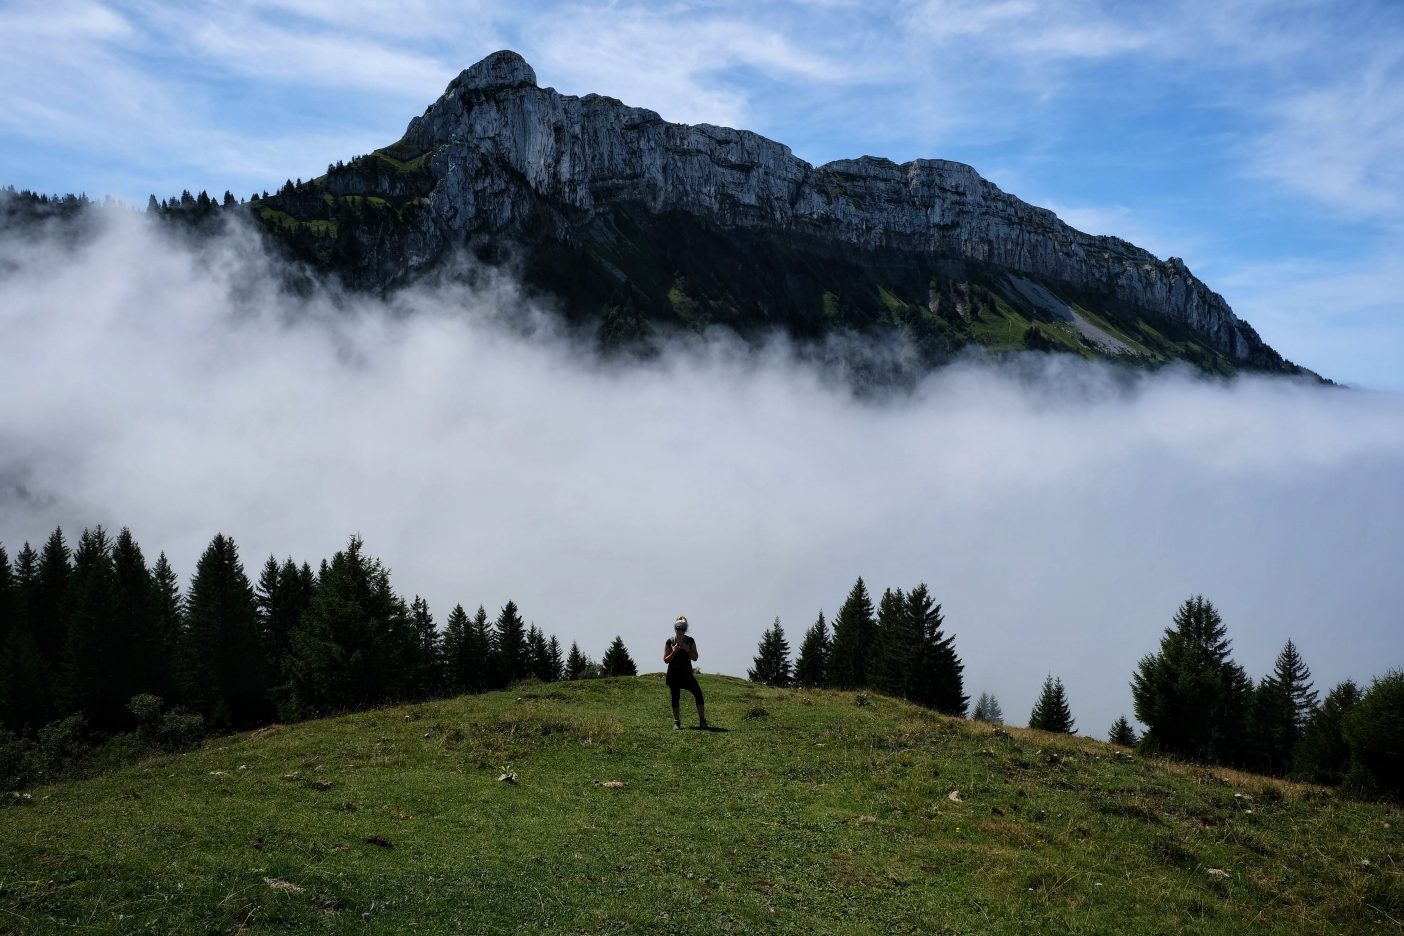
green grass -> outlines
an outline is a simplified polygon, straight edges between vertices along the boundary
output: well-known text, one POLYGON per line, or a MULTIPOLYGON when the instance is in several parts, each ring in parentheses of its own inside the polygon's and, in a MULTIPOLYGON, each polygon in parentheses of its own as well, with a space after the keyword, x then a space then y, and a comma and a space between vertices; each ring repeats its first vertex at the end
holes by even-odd
POLYGON ((768 690, 726 677, 703 676, 711 720, 726 732, 672 731, 662 680, 652 677, 543 685, 275 728, 212 741, 190 754, 153 759, 94 779, 35 789, 31 802, 0 808, 0 932, 193 933, 245 932, 472 933, 500 932, 1129 933, 1397 932, 1404 914, 1399 808, 1343 801, 1328 793, 1242 774, 1148 761, 1102 743, 946 719, 879 695, 860 707, 851 693, 768 690))

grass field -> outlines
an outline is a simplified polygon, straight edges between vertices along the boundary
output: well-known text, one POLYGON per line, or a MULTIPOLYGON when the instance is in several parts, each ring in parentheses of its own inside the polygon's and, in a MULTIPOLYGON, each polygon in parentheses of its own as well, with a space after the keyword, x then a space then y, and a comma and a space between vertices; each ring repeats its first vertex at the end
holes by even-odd
POLYGON ((281 727, 213 740, 190 754, 152 759, 94 779, 41 788, 0 808, 0 933, 548 933, 685 932, 926 933, 1386 933, 1402 930, 1401 810, 1243 774, 1149 761, 1102 743, 947 719, 881 696, 766 689, 726 677, 702 676, 714 732, 673 731, 660 676, 542 685, 281 727))

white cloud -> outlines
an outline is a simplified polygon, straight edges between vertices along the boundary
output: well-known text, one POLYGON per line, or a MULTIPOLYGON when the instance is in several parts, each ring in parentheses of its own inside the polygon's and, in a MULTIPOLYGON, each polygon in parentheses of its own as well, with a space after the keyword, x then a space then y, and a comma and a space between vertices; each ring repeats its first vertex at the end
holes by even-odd
POLYGON ((0 541, 40 540, 53 526, 130 525, 149 554, 164 548, 184 576, 216 530, 235 536, 250 567, 271 552, 317 562, 357 530, 393 570, 397 589, 427 596, 440 621, 455 602, 494 608, 513 597, 534 622, 597 655, 617 632, 649 669, 673 614, 691 616, 708 670, 743 674, 761 631, 779 613, 794 642, 821 607, 831 614, 858 573, 878 588, 928 582, 943 605, 973 691, 994 690, 1011 719, 1022 719, 1049 668, 1065 679, 1082 729, 1096 734, 1129 705, 1127 679, 1185 596, 1202 591, 1223 608, 1240 662, 1257 675, 1291 636, 1322 683, 1370 676, 1400 656, 1394 566, 1404 547, 1404 401, 1394 396, 1328 391, 1277 380, 1206 384, 1180 372, 1133 376, 1059 357, 998 368, 966 363, 936 374, 908 398, 864 402, 781 346, 750 354, 718 341, 672 351, 645 367, 602 366, 543 330, 524 340, 502 325, 528 309, 510 283, 408 292, 388 307, 370 297, 282 294, 271 266, 245 237, 193 249, 154 238, 138 218, 120 214, 110 230, 72 256, 39 239, 0 237, 0 395, 25 402, 0 415, 0 541))

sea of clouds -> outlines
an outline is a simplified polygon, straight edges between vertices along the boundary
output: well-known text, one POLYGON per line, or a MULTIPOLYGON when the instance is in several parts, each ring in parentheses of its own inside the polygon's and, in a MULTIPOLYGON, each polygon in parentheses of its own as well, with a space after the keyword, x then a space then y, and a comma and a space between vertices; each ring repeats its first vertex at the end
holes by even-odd
POLYGON ((1046 673, 1063 678, 1080 732, 1102 736, 1117 714, 1131 714, 1128 677, 1187 596, 1202 592, 1222 610, 1239 662, 1259 678, 1288 637, 1297 643, 1322 688, 1404 664, 1404 606, 1397 586, 1404 552, 1404 398, 1260 377, 1211 382, 1181 368, 1138 374, 1058 355, 957 362, 894 394, 855 394, 844 375, 779 341, 749 350, 720 335, 681 343, 646 361, 604 361, 566 335, 502 273, 418 287, 385 300, 316 285, 295 291, 246 229, 191 242, 115 208, 84 238, 0 232, 0 539, 11 555, 61 524, 71 538, 90 525, 129 526, 151 559, 163 549, 184 578, 214 532, 234 536, 252 576, 269 554, 318 563, 356 534, 391 568, 399 592, 426 597, 440 623, 455 603, 496 611, 511 597, 537 625, 595 656, 619 633, 646 672, 657 670, 674 615, 689 615, 705 671, 744 675, 762 631, 779 615, 794 649, 821 608, 830 618, 859 574, 873 591, 928 583, 966 664, 967 693, 994 692, 1010 722, 1023 724, 1046 673))

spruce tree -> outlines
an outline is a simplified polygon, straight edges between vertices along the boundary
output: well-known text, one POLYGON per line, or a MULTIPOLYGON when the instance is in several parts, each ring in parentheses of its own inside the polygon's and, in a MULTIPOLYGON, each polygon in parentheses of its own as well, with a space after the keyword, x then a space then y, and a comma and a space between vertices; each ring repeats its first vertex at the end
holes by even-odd
POLYGON ((1137 743, 1137 738, 1134 729, 1123 714, 1110 728, 1108 739, 1110 743, 1126 747, 1134 747, 1137 743))
POLYGON ((462 605, 458 604, 453 608, 447 619, 442 643, 444 692, 452 697, 469 691, 468 673, 470 669, 468 659, 471 638, 470 629, 472 625, 462 605))
POLYGON ((118 653, 125 673, 113 695, 124 710, 132 697, 138 694, 154 694, 168 703, 174 703, 174 641, 163 629, 156 582, 135 539, 128 528, 123 528, 112 545, 112 556, 115 596, 112 624, 114 639, 126 648, 118 653))
POLYGON ((1198 595, 1183 602, 1162 638, 1159 651, 1142 658, 1131 682, 1135 715, 1147 727, 1140 746, 1152 751, 1207 762, 1231 764, 1244 762, 1253 683, 1231 658, 1231 646, 1223 620, 1211 602, 1198 595))
POLYGON ((797 684, 807 687, 819 687, 828 684, 829 660, 832 644, 824 614, 821 610, 816 621, 806 632, 802 641, 795 667, 794 677, 797 684))
POLYGON ((972 716, 973 720, 999 725, 1003 724, 1003 717, 1002 710, 995 696, 987 692, 982 692, 978 699, 972 716))
POLYGON ((1074 734, 1074 722, 1070 712, 1062 681, 1050 675, 1045 680, 1041 693, 1030 715, 1028 728, 1069 734, 1074 734))
POLYGON ((906 597, 908 628, 914 639, 919 639, 919 662, 913 675, 908 676, 908 698, 912 701, 951 716, 964 717, 970 699, 963 691, 963 664, 954 648, 954 635, 946 635, 942 628, 944 622, 940 605, 933 602, 925 583, 921 583, 906 597))
POLYGON ((622 640, 622 636, 617 636, 604 653, 600 665, 603 675, 607 677, 620 676, 637 676, 637 668, 622 640))
POLYGON ((862 578, 859 576, 833 621, 833 643, 830 666, 831 684, 838 688, 849 689, 865 688, 868 684, 868 659, 876 625, 872 602, 862 578))
POLYGON ((921 624, 910 615, 906 596, 902 590, 886 589, 880 601, 868 659, 867 685, 884 693, 902 698, 909 698, 912 688, 909 683, 922 663, 922 648, 921 624))
POLYGON ((163 680, 168 693, 164 698, 171 703, 186 704, 182 674, 188 671, 189 649, 178 577, 170 565, 165 553, 161 552, 151 570, 153 610, 153 625, 156 630, 156 638, 166 648, 164 663, 166 670, 163 680))
POLYGON ((544 633, 532 623, 529 627, 527 634, 527 647, 528 673, 531 677, 543 682, 550 681, 549 669, 550 665, 548 647, 544 633))
POLYGON ((1317 694, 1312 687, 1309 671, 1292 641, 1288 640, 1276 659, 1274 672, 1260 681, 1255 694, 1253 710, 1253 725, 1260 768, 1277 775, 1285 774, 1292 767, 1292 756, 1307 721, 1316 704, 1317 694))
POLYGON ((29 611, 32 622, 32 634, 40 653, 50 671, 56 671, 61 662, 67 634, 67 601, 71 571, 71 553, 61 529, 57 527, 40 552, 36 579, 29 611))
POLYGON ((125 727, 129 717, 124 704, 131 697, 121 698, 118 693, 127 676, 129 643, 118 638, 113 629, 116 606, 116 591, 110 541, 104 529, 100 526, 83 531, 73 555, 73 567, 69 576, 68 594, 64 605, 66 621, 63 660, 58 672, 60 681, 58 692, 63 712, 83 714, 91 726, 101 733, 111 733, 125 727))
POLYGON ((1351 765, 1346 780, 1348 785, 1368 795, 1380 795, 1404 802, 1404 671, 1394 670, 1372 680, 1371 685, 1344 718, 1343 731, 1351 752, 1351 765))
POLYGON ((500 670, 498 680, 503 687, 516 680, 529 676, 529 649, 527 641, 525 624, 515 603, 510 599, 502 609, 495 624, 494 646, 497 653, 500 670))
POLYGON ((493 631, 484 607, 480 605, 475 614, 469 632, 468 654, 465 658, 465 675, 467 691, 477 693, 505 687, 504 667, 495 642, 493 631))
POLYGON ((290 686, 293 705, 303 715, 360 709, 409 697, 413 691, 417 638, 406 604, 391 588, 388 571, 378 559, 365 555, 361 538, 353 536, 345 549, 334 555, 298 628, 291 636, 290 686))
POLYGON ((239 728, 266 722, 272 715, 272 674, 268 671, 259 634, 258 610, 253 588, 247 577, 233 540, 218 533, 199 559, 188 591, 186 612, 188 655, 185 676, 185 697, 213 728, 239 728))
POLYGON ((791 679, 791 664, 789 658, 789 647, 778 615, 771 626, 765 631, 759 643, 753 666, 748 672, 748 678, 752 681, 776 687, 789 686, 791 679))
POLYGON ((38 626, 31 609, 37 605, 40 557, 27 541, 16 555, 10 597, 10 625, 5 648, 0 653, 0 723, 15 732, 28 733, 36 731, 54 717, 53 679, 48 665, 41 654, 35 632, 38 626))
POLYGON ((3 648, 7 645, 12 623, 12 595, 16 590, 13 571, 4 546, 0 543, 0 654, 4 654, 3 648))
POLYGON ((1293 756, 1293 775, 1300 780, 1329 785, 1339 785, 1345 778, 1350 762, 1350 749, 1344 733, 1344 721, 1363 695, 1355 681, 1345 680, 1330 691, 1322 704, 1309 718, 1293 756))
POLYGON ((565 673, 564 678, 568 680, 578 680, 586 677, 589 666, 589 660, 580 650, 577 643, 573 641, 569 654, 565 662, 565 673))
POLYGON ((410 605, 410 616, 415 635, 415 651, 413 663, 412 694, 421 699, 436 696, 441 692, 442 674, 442 651, 440 638, 427 602, 417 594, 410 605))
POLYGON ((561 645, 557 637, 553 634, 548 641, 547 650, 547 659, 545 680, 553 682, 561 679, 564 671, 564 662, 561 645))

